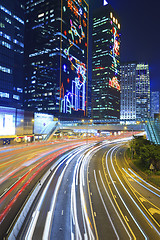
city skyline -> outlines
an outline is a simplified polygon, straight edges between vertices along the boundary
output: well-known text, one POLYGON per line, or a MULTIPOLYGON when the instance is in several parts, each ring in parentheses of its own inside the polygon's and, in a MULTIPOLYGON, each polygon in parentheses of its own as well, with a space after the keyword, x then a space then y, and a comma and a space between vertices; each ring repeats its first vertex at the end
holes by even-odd
MULTIPOLYGON (((53 47, 53 41, 56 39, 50 39, 57 30, 56 36, 60 41, 59 33, 60 25, 54 26, 57 27, 56 31, 50 28, 49 21, 53 24, 55 20, 54 13, 52 12, 48 13, 48 9, 44 14, 43 10, 35 14, 34 18, 37 18, 33 22, 33 26, 30 26, 31 32, 38 32, 37 37, 33 39, 32 34, 26 34, 26 36, 30 36, 28 41, 26 37, 25 51, 28 44, 29 53, 28 51, 27 53, 30 59, 29 64, 32 68, 28 68, 28 64, 25 64, 25 72, 31 74, 31 76, 26 76, 24 83, 28 82, 28 90, 25 84, 24 93, 28 92, 28 106, 31 106, 30 110, 36 111, 33 107, 35 103, 37 111, 46 112, 49 105, 49 110, 57 109, 64 113, 71 113, 71 109, 78 111, 80 110, 85 113, 85 108, 87 105, 87 100, 90 93, 87 95, 87 71, 92 72, 92 67, 90 66, 88 71, 87 60, 86 62, 81 58, 79 53, 72 48, 76 46, 82 54, 82 58, 87 58, 87 51, 84 51, 89 47, 89 59, 91 59, 92 44, 88 44, 87 33, 87 25, 86 21, 88 18, 81 8, 74 12, 72 6, 74 1, 66 1, 67 8, 64 6, 63 10, 65 15, 66 9, 70 9, 72 18, 65 17, 65 24, 62 24, 61 28, 64 27, 61 31, 64 39, 62 46, 57 47, 53 47), (53 87, 51 87, 53 79, 53 66, 56 66, 59 62, 52 59, 55 53, 51 53, 52 50, 56 50, 56 56, 62 55, 60 71, 60 75, 55 78, 53 87), (81 16, 80 18, 80 22, 76 21, 73 25, 73 20, 76 13, 81 16), (50 61, 43 59, 39 60, 41 55, 46 55, 49 54, 50 61), (42 109, 40 105, 45 105, 43 99, 50 99, 42 109), (35 73, 39 74, 37 80, 35 80, 35 73), (68 47, 64 45, 67 43, 66 39, 69 39, 68 47), (58 78, 60 82, 59 86, 56 82, 58 78), (53 104, 53 98, 57 99, 59 103, 56 100, 53 104), (59 53, 59 49, 63 49, 62 52, 59 53), (67 58, 69 62, 69 66, 67 66, 67 58), (76 76, 71 76, 74 72, 76 76), (34 104, 30 104, 33 99, 34 104), (52 89, 55 94, 51 93, 52 89), (69 29, 65 28, 69 25, 69 29), (75 25, 76 25, 78 30, 76 30, 75 25), (40 42, 45 43, 41 45, 40 42), (72 54, 70 50, 73 50, 72 54), (39 103, 37 100, 38 97, 39 103)), ((128 20, 130 27, 126 30, 126 22, 122 16, 122 12, 118 9, 117 14, 121 24, 121 52, 121 63, 128 62, 147 62, 150 67, 150 62, 139 52, 140 59, 129 53, 135 48, 138 52, 139 50, 136 45, 132 43, 132 48, 128 47, 131 43, 129 40, 126 46, 125 42, 130 36, 124 33, 126 31, 134 29, 128 20)), ((94 10, 95 3, 97 7, 104 5, 102 0, 97 0, 93 1, 91 0, 90 29, 91 30, 93 24, 92 17, 92 10, 94 10)), ((5 23, 1 22, 1 27, 4 32, 1 32, 2 39, 7 38, 8 35, 4 35, 5 31, 8 31, 4 24, 9 24, 9 22, 5 23)), ((10 47, 9 42, 2 41, 2 51, 5 47, 5 51, 10 51, 10 47)), ((1 9, 4 15, 6 14, 10 15, 8 10, 2 6, 1 9)), ((32 17, 28 16, 26 20, 26 27, 31 22, 32 17)), ((88 87, 91 88, 91 75, 89 75, 88 87)), ((31 4, 31 8, 32 16, 34 15, 32 7, 37 5, 35 4, 31 4)), ((14 43, 19 45, 19 41, 13 37, 14 43)), ((152 75, 151 77, 151 86, 155 85, 153 80, 152 82, 152 75)), ((113 8, 114 4, 106 1, 106 6, 108 2, 113 8)), ((138 21, 139 17, 135 17, 135 22, 138 21)), ((135 26, 138 31, 140 24, 135 26)), ((8 70, 1 68, 2 72, 6 71, 8 70)), ((125 13, 127 5, 125 5, 124 11, 125 13)), ((12 97, 18 99, 18 95, 12 97)), ((142 10, 139 6, 137 11, 142 10)), ((26 11, 29 12, 28 5, 26 11)), ((151 87, 152 92, 155 88, 151 87)), ((115 7, 118 8, 118 2, 115 7)), ((21 35, 18 32, 17 37, 21 35)), ((9 18, 5 17, 5 21, 9 18)), ((16 83, 20 83, 19 79, 16 83)), ((157 86, 155 90, 159 90, 157 86)), ((18 87, 16 91, 20 91, 18 87)), ((17 63, 12 66, 15 67, 17 63)), ((24 47, 23 43, 20 44, 24 47)), ((148 27, 147 23, 146 21, 147 29, 148 27)), ((151 74, 154 72, 151 70, 151 74)))
MULTIPOLYGON (((160 81, 158 81, 159 75, 159 67, 160 63, 159 56, 159 51, 157 47, 156 40, 154 41, 155 34, 159 34, 157 31, 159 22, 158 17, 158 11, 160 3, 156 2, 156 4, 147 4, 146 1, 140 1, 136 0, 131 3, 126 0, 120 0, 122 1, 114 0, 106 0, 115 10, 118 14, 120 18, 121 22, 121 34, 122 32, 121 41, 121 62, 131 62, 135 61, 140 62, 148 62, 150 69, 151 91, 160 90, 160 81)), ((91 0, 90 2, 93 9, 103 5, 103 0, 91 0)))

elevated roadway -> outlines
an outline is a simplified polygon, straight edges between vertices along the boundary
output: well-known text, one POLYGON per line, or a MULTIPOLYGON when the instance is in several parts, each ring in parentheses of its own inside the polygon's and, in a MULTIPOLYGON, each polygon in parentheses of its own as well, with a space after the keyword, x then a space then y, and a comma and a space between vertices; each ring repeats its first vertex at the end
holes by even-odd
POLYGON ((105 130, 106 131, 145 131, 145 124, 132 124, 128 125, 116 124, 94 124, 90 123, 78 124, 66 124, 62 123, 59 125, 59 129, 68 129, 73 130, 84 129, 88 130, 91 129, 103 131, 105 130))

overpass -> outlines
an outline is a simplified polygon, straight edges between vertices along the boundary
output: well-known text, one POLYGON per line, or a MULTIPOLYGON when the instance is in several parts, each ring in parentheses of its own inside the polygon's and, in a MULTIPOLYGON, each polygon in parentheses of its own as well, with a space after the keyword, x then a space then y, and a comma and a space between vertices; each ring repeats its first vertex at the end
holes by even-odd
POLYGON ((112 132, 119 131, 145 131, 145 124, 132 124, 128 125, 118 124, 108 124, 110 123, 102 124, 95 124, 88 122, 83 123, 79 124, 75 123, 65 123, 61 122, 59 126, 59 129, 78 130, 89 130, 93 129, 99 131, 114 131, 112 132))

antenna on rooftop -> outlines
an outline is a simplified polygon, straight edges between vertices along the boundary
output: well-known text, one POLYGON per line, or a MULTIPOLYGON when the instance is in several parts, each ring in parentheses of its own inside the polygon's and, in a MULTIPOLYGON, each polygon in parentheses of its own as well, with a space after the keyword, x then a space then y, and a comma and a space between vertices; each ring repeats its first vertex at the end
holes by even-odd
POLYGON ((109 3, 105 0, 104 1, 103 6, 104 4, 104 6, 108 4, 109 3))

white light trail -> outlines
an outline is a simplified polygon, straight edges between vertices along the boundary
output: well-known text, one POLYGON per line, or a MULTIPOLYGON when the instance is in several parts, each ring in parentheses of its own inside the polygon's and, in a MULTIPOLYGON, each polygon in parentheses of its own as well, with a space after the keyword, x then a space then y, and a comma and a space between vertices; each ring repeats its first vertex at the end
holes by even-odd
POLYGON ((144 185, 138 181, 133 177, 123 168, 122 168, 125 173, 132 179, 144 188, 146 189, 155 195, 159 197, 160 197, 160 195, 156 193, 144 185))
POLYGON ((97 188, 97 189, 99 193, 99 195, 103 204, 105 210, 109 220, 111 224, 117 239, 119 240, 120 239, 117 232, 112 220, 109 213, 104 201, 101 193, 100 190, 97 180, 96 173, 94 169, 94 175, 97 188))
POLYGON ((160 192, 160 190, 147 182, 136 174, 129 168, 128 170, 139 179, 147 185, 151 187, 157 191, 160 192))
POLYGON ((65 154, 64 156, 59 159, 56 163, 54 163, 52 167, 55 168, 56 166, 56 168, 49 180, 45 188, 44 189, 37 206, 35 211, 32 216, 32 219, 29 225, 25 238, 25 240, 30 240, 32 237, 37 223, 39 214, 38 215, 34 213, 40 212, 41 207, 44 200, 46 194, 48 190, 50 184, 55 174, 58 169, 72 154, 68 155, 69 154, 65 154))
POLYGON ((127 189, 126 189, 121 181, 118 176, 113 165, 112 158, 113 151, 117 148, 116 147, 112 147, 107 153, 106 158, 106 165, 109 176, 112 183, 118 195, 126 209, 133 220, 140 231, 146 240, 149 238, 145 235, 145 234, 142 229, 139 225, 138 223, 130 211, 122 197, 117 188, 114 181, 113 180, 110 173, 107 159, 110 151, 112 151, 110 159, 111 159, 111 164, 114 171, 119 181, 126 192, 128 192, 127 189))
MULTIPOLYGON (((145 214, 138 205, 128 191, 120 179, 114 167, 113 163, 112 154, 113 156, 113 151, 117 149, 119 147, 114 147, 111 149, 109 150, 112 150, 111 157, 110 156, 111 162, 111 164, 115 174, 119 181, 121 185, 130 198, 138 209, 142 214, 151 226, 158 234, 159 236, 160 234, 160 233, 155 227, 145 214)), ((113 180, 109 171, 109 169, 107 159, 107 155, 106 158, 106 164, 109 174, 111 180, 113 184, 115 189, 124 205, 132 218, 139 229, 140 231, 143 235, 145 239, 149 239, 148 238, 142 229, 133 216, 125 203, 120 194, 114 182, 113 181, 113 180)))
POLYGON ((100 178, 102 182, 104 189, 112 205, 118 217, 126 232, 129 237, 129 239, 133 239, 132 238, 127 229, 120 216, 112 200, 111 201, 111 197, 110 197, 108 192, 103 181, 100 171, 99 172, 100 178))

